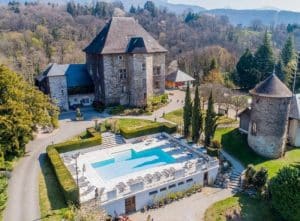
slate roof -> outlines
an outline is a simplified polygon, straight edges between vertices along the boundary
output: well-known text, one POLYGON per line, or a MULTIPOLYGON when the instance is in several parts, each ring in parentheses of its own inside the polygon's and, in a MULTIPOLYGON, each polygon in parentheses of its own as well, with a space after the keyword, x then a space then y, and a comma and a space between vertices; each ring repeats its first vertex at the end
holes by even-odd
POLYGON ((274 74, 273 74, 257 85, 256 86, 254 89, 250 90, 250 94, 262 96, 267 97, 275 97, 279 98, 292 97, 292 93, 288 87, 274 74))
POLYGON ((37 80, 40 81, 46 77, 64 76, 65 74, 67 82, 67 86, 68 88, 75 87, 89 86, 93 86, 93 82, 89 74, 86 69, 86 65, 84 64, 58 64, 54 63, 49 65, 46 69, 41 75, 37 77, 37 80))
POLYGON ((300 120, 300 94, 295 94, 297 95, 294 95, 291 103, 290 118, 296 119, 300 120))
POLYGON ((247 108, 243 110, 243 111, 238 114, 238 117, 245 116, 250 117, 251 112, 251 108, 247 107, 247 108))
POLYGON ((166 76, 166 81, 177 82, 182 82, 192 81, 196 80, 189 75, 182 71, 178 69, 178 70, 172 72, 166 76))
MULTIPOLYGON (((130 17, 113 17, 104 27, 101 31, 87 47, 83 50, 87 53, 102 54, 129 53, 128 48, 132 49, 132 45, 135 45, 131 42, 135 39, 142 39, 144 43, 144 47, 147 53, 164 52, 168 51, 158 43, 134 18, 130 17)), ((142 44, 142 40, 138 40, 138 44, 142 44)), ((130 52, 133 53, 134 51, 130 52)))

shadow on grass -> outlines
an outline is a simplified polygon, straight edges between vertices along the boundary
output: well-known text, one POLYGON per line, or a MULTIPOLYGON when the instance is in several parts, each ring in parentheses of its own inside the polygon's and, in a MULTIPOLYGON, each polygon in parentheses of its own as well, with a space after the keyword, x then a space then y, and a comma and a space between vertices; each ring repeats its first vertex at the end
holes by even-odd
MULTIPOLYGON (((239 196, 238 201, 240 209, 239 215, 237 220, 250 221, 254 221, 252 220, 259 221, 282 221, 282 219, 278 213, 274 210, 272 208, 270 204, 270 202, 257 198, 252 198, 247 195, 243 194, 238 194, 235 196, 239 196)), ((236 219, 231 219, 234 220, 236 219)))
POLYGON ((228 132, 223 134, 221 138, 221 142, 223 146, 224 150, 231 154, 241 161, 241 163, 245 166, 249 165, 247 164, 252 164, 256 165, 264 162, 269 160, 269 159, 262 157, 258 155, 248 146, 247 139, 247 135, 243 134, 240 133, 238 129, 233 129, 228 132))
POLYGON ((39 156, 39 160, 42 173, 46 186, 46 190, 41 189, 42 193, 46 194, 47 192, 47 197, 43 195, 40 197, 46 200, 48 199, 50 204, 51 210, 57 210, 62 209, 67 207, 67 206, 64 199, 63 194, 60 189, 59 186, 56 176, 48 158, 46 154, 44 153, 39 156))

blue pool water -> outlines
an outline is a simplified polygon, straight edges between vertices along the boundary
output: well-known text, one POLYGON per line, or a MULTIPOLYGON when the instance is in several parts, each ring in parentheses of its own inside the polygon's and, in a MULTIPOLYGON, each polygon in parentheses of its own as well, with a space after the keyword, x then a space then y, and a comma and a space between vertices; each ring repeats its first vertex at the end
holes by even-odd
POLYGON ((113 158, 107 160, 101 161, 91 164, 93 168, 95 168, 98 173, 104 180, 109 180, 121 176, 135 172, 154 167, 173 163, 176 161, 173 157, 163 151, 159 148, 153 148, 143 151, 137 152, 132 149, 114 154, 113 158))

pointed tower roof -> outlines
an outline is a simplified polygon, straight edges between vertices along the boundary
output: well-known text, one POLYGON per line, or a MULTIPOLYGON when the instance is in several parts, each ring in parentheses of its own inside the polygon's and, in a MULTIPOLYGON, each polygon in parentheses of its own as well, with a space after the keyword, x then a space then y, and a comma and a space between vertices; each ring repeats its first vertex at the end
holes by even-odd
POLYGON ((256 86, 254 89, 250 90, 250 94, 267 97, 283 98, 288 97, 292 97, 293 94, 292 93, 288 87, 274 74, 273 74, 260 83, 256 85, 256 86))

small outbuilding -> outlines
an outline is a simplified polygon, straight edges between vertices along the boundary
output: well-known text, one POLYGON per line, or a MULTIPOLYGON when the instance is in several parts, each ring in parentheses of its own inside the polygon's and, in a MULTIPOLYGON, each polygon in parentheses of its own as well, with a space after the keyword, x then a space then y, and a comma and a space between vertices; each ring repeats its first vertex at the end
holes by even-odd
POLYGON ((294 146, 299 147, 300 145, 300 94, 295 94, 297 95, 294 95, 291 103, 291 107, 289 119, 288 138, 289 143, 294 146))
POLYGON ((179 88, 187 85, 187 83, 190 83, 194 81, 195 79, 186 73, 178 69, 177 69, 166 76, 166 87, 169 88, 179 88))

